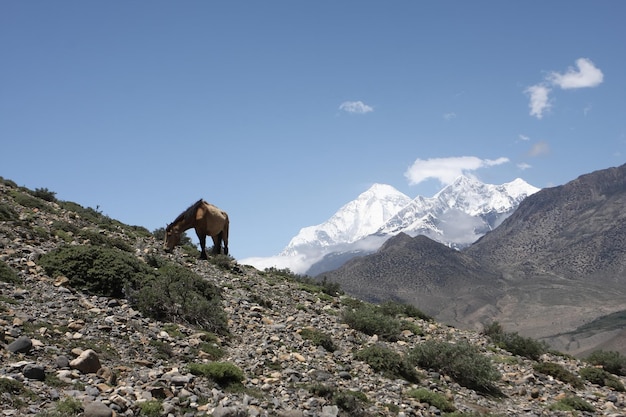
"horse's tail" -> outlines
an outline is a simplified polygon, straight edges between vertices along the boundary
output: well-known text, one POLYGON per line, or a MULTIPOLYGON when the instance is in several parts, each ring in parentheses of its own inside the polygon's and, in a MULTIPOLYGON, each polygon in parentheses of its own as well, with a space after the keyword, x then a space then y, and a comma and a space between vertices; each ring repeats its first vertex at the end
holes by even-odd
POLYGON ((224 212, 225 217, 225 221, 223 229, 221 233, 224 246, 224 255, 228 255, 229 250, 228 249, 229 226, 229 219, 228 215, 224 212))

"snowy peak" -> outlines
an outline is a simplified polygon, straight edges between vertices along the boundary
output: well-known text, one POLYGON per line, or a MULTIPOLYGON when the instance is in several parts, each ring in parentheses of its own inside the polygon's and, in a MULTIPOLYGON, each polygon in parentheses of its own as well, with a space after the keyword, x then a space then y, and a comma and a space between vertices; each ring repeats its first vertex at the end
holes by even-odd
POLYGON ((375 232, 389 219, 405 206, 411 202, 411 198, 389 185, 381 184, 374 184, 366 191, 361 194, 354 200, 341 207, 328 221, 318 225, 303 228, 290 242, 281 255, 292 255, 315 248, 319 249, 331 247, 340 244, 351 243, 375 232))

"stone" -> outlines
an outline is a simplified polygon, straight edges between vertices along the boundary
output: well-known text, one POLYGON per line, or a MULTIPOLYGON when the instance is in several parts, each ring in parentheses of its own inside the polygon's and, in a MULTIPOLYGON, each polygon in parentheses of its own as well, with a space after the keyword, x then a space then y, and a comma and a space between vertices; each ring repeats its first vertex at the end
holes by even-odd
POLYGON ((25 377, 29 379, 42 381, 45 380, 45 371, 43 366, 37 365, 29 364, 23 367, 22 373, 25 377))
POLYGON ((70 361, 70 368, 76 369, 85 374, 92 373, 96 373, 101 367, 101 366, 97 353, 91 349, 83 351, 75 360, 70 361))
POLYGON ((84 405, 84 409, 83 416, 86 417, 114 417, 114 411, 102 402, 90 402, 84 405))
POLYGON ((25 336, 21 336, 9 344, 7 348, 10 352, 17 353, 27 353, 31 350, 32 346, 32 341, 29 337, 25 336))

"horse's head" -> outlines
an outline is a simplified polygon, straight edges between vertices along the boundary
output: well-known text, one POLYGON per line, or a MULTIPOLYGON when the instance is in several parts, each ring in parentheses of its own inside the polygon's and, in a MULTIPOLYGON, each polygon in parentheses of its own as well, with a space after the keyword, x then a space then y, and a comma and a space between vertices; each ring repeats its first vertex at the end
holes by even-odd
POLYGON ((171 252, 175 246, 179 244, 181 239, 181 232, 171 224, 168 224, 165 230, 164 249, 167 252, 171 252))

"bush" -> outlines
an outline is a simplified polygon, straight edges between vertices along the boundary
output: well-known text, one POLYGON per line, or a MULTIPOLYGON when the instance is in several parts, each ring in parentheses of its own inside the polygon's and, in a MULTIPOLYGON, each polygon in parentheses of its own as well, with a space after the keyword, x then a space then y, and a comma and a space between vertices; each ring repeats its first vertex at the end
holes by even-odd
POLYGON ((376 335, 386 340, 393 341, 397 340, 401 329, 401 322, 396 318, 386 315, 377 307, 373 305, 363 303, 355 309, 345 308, 342 315, 342 320, 352 328, 356 330, 371 336, 376 335))
POLYGON ((546 344, 537 341, 531 338, 522 337, 516 333, 510 333, 504 332, 501 326, 498 322, 495 322, 490 325, 485 327, 483 333, 490 338, 493 343, 499 347, 509 352, 514 355, 526 357, 533 360, 538 360, 541 355, 547 352, 548 348, 546 344))
POLYGON ((189 270, 175 264, 167 264, 158 269, 156 274, 147 279, 142 286, 131 294, 131 300, 142 313, 161 321, 182 322, 198 326, 205 330, 218 334, 227 334, 227 319, 221 304, 221 296, 218 288, 189 270))
POLYGON ((590 354, 586 359, 590 364, 602 366, 604 370, 613 374, 622 376, 626 376, 626 357, 615 351, 605 351, 599 350, 590 354))
POLYGON ((419 376, 413 365, 405 358, 398 353, 381 345, 373 345, 360 350, 355 355, 355 359, 364 361, 376 372, 381 372, 385 376, 389 378, 402 378, 410 382, 416 383, 419 382, 419 376))
POLYGON ((12 221, 20 219, 18 213, 13 210, 10 206, 4 204, 0 204, 0 221, 12 221))
POLYGON ((55 202, 57 201, 56 196, 56 192, 51 191, 46 188, 37 188, 31 193, 34 197, 50 202, 55 202))
POLYGON ((426 369, 431 369, 448 375, 461 385, 485 393, 496 394, 500 393, 494 383, 500 379, 500 375, 489 359, 485 356, 475 347, 466 342, 461 342, 456 344, 429 340, 413 348, 409 355, 409 360, 414 364, 426 369))
POLYGON ((21 279, 15 270, 4 262, 5 261, 0 260, 0 281, 4 282, 17 284, 21 282, 21 279))
POLYGON ((570 384, 573 387, 579 389, 583 387, 584 385, 581 379, 566 369, 561 365, 556 363, 548 362, 541 362, 543 363, 538 363, 533 366, 534 370, 540 373, 552 376, 553 377, 562 382, 570 384))
POLYGON ((407 395, 413 398, 422 403, 426 403, 444 412, 452 412, 456 410, 454 404, 447 400, 444 396, 440 394, 424 388, 414 389, 409 391, 407 395))
POLYGON ((575 410, 587 412, 595 412, 595 408, 590 404, 584 400, 578 397, 574 396, 567 396, 549 407, 550 410, 559 411, 575 411, 575 410))
POLYGON ((188 365, 189 372, 195 375, 208 377, 221 386, 225 388, 240 384, 244 379, 244 375, 242 370, 234 364, 227 362, 212 362, 207 364, 200 364, 192 363, 188 365))
POLYGON ((162 415, 163 408, 161 402, 155 400, 145 401, 146 402, 139 403, 140 416, 153 417, 158 417, 162 415))
POLYGON ((418 318, 427 321, 431 321, 432 317, 424 313, 416 307, 412 305, 393 301, 388 301, 380 305, 380 308, 383 313, 390 316, 400 316, 418 318))
POLYGON ((45 210, 43 211, 49 210, 48 206, 44 201, 29 194, 24 193, 16 190, 11 190, 9 193, 13 198, 16 203, 24 207, 29 208, 36 208, 40 210, 45 210))
POLYGON ((363 392, 349 391, 343 391, 336 393, 333 397, 333 402, 342 410, 346 412, 351 416, 357 417, 358 416, 364 415, 363 404, 368 402, 367 396, 363 392))
POLYGON ((330 335, 321 331, 308 327, 301 330, 300 334, 303 339, 310 340, 314 345, 323 347, 327 351, 332 353, 337 349, 332 340, 330 335))
POLYGON ((626 390, 622 382, 616 377, 612 374, 608 372, 603 369, 591 367, 587 367, 580 370, 580 375, 583 379, 600 386, 604 386, 612 388, 617 391, 621 392, 625 392, 626 390))
POLYGON ((132 255, 115 248, 101 247, 86 245, 79 246, 63 246, 42 256, 39 260, 39 264, 43 267, 47 274, 52 277, 63 275, 69 279, 70 285, 91 294, 111 297, 122 298, 128 288, 137 288, 149 276, 153 274, 152 270, 145 264, 132 255))

